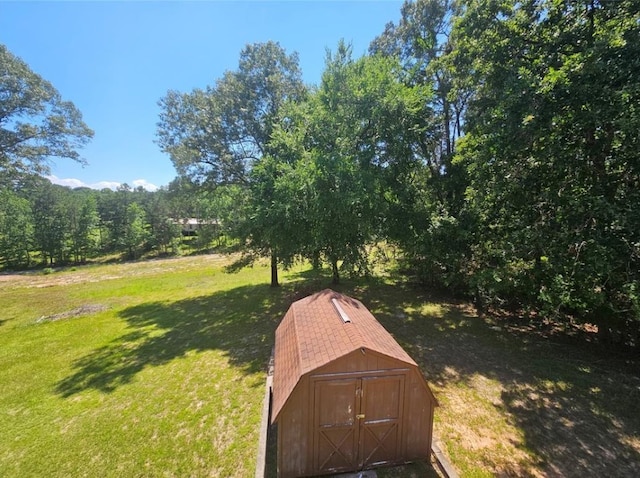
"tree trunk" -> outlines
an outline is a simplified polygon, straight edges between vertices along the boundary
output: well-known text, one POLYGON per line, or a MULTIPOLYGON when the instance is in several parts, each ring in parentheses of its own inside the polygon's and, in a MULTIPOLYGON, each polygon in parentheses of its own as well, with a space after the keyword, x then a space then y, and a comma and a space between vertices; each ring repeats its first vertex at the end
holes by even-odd
POLYGON ((340 280, 339 277, 339 273, 337 264, 337 260, 333 260, 332 263, 332 278, 333 276, 332 283, 335 284, 339 284, 340 280))
POLYGON ((272 252, 271 257, 271 287, 279 287, 278 277, 277 260, 277 256, 275 252, 272 252))

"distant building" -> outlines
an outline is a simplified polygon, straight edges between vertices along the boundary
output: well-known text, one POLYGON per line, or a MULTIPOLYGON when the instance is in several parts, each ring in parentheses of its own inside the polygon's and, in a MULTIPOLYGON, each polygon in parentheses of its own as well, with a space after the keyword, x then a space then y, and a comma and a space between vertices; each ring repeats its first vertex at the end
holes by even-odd
POLYGON ((193 236, 197 235, 198 230, 205 226, 219 226, 219 221, 213 219, 185 218, 181 219, 172 219, 172 223, 179 225, 181 228, 181 232, 183 236, 193 236))

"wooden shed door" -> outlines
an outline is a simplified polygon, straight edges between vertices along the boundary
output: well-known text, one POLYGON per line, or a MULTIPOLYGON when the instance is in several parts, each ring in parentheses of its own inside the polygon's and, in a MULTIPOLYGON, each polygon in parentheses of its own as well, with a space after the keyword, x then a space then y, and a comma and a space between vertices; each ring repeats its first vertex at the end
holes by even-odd
POLYGON ((397 376, 370 378, 363 378, 362 381, 360 433, 360 468, 390 462, 398 461, 400 453, 402 411, 404 399, 404 375, 397 376))
POLYGON ((398 461, 400 452, 402 407, 404 396, 404 375, 395 376, 323 380, 315 381, 314 400, 314 463, 316 471, 323 472, 352 471, 383 463, 398 461))
POLYGON ((356 422, 356 416, 358 412, 359 379, 344 379, 342 380, 321 381, 315 382, 315 394, 314 427, 315 431, 314 448, 314 463, 317 471, 344 471, 357 469, 358 439, 358 429, 356 422))

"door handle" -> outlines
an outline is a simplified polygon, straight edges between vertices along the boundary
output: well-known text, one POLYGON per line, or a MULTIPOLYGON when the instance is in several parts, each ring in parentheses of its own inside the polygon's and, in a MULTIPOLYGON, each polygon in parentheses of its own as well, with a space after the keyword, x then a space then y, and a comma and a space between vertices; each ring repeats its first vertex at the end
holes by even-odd
POLYGON ((358 414, 357 416, 356 414, 356 419, 363 419, 365 418, 365 414, 358 414))

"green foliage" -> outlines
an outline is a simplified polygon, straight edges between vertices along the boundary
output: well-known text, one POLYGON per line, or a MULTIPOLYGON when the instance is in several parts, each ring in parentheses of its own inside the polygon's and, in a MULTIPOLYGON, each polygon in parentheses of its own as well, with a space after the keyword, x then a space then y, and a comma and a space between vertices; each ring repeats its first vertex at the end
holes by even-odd
POLYGON ((34 228, 32 218, 31 205, 28 200, 19 196, 11 190, 5 189, 0 189, 0 257, 2 257, 7 268, 18 268, 27 267, 31 264, 30 253, 32 246, 34 228))
POLYGON ((81 114, 71 102, 63 101, 58 92, 51 84, 32 71, 25 62, 11 53, 4 45, 0 44, 0 181, 6 185, 21 175, 32 173, 45 173, 49 170, 47 162, 52 157, 68 158, 83 162, 76 150, 89 142, 94 133, 83 123, 81 114))
POLYGON ((453 2, 433 0, 405 1, 399 23, 389 23, 369 51, 399 58, 408 83, 433 87, 433 95, 429 105, 438 128, 425 130, 431 134, 422 138, 411 157, 422 159, 417 166, 391 169, 398 185, 388 190, 387 237, 402 245, 407 265, 424 283, 474 295, 480 303, 535 309, 545 316, 580 318, 598 324, 601 332, 632 344, 638 344, 638 315, 640 175, 638 147, 640 84, 638 80, 640 19, 636 2, 478 1, 453 2))
MULTIPOLYGON (((161 190, 152 194, 145 202, 146 221, 149 232, 147 239, 149 248, 157 251, 163 254, 176 254, 179 246, 181 232, 180 227, 176 222, 176 216, 172 215, 171 205, 167 197, 166 191, 161 190)), ((189 216, 178 216, 181 217, 191 217, 189 216)))
POLYGON ((181 232, 176 218, 189 218, 179 214, 179 206, 165 189, 150 193, 140 188, 132 190, 125 184, 116 191, 108 189, 96 191, 85 188, 72 189, 51 184, 48 180, 37 176, 23 176, 23 180, 16 183, 14 189, 0 189, 0 258, 2 267, 17 269, 29 267, 34 264, 39 256, 44 265, 59 265, 84 263, 101 255, 119 254, 129 258, 137 258, 146 251, 152 254, 177 254, 180 246, 181 232))
POLYGON ((425 284, 463 294, 467 289, 467 279, 471 218, 464 210, 464 193, 467 183, 466 170, 452 163, 458 139, 462 133, 463 116, 470 91, 469 85, 457 73, 457 66, 452 53, 457 45, 450 35, 451 23, 455 13, 454 3, 446 0, 419 0, 414 2, 406 1, 402 7, 400 20, 396 23, 389 23, 382 34, 373 41, 370 47, 370 52, 398 58, 404 72, 404 81, 413 85, 420 85, 432 93, 425 99, 424 112, 420 118, 421 134, 414 137, 409 150, 396 156, 405 159, 389 169, 387 194, 389 209, 386 219, 386 236, 402 247, 405 267, 417 275, 418 279, 425 284))
POLYGON ((272 252, 285 267, 290 267, 295 259, 310 241, 309 202, 309 171, 297 163, 292 164, 267 155, 252 172, 250 195, 247 212, 247 220, 240 227, 240 234, 251 251, 263 256, 269 256, 272 252))
POLYGON ((252 167, 264 154, 281 105, 289 98, 296 99, 305 92, 296 54, 288 55, 278 43, 268 42, 259 44, 247 45, 240 54, 239 68, 235 71, 227 71, 214 87, 209 87, 205 90, 197 89, 190 93, 171 91, 160 101, 161 113, 158 128, 158 142, 162 150, 170 155, 171 159, 179 173, 197 183, 205 183, 212 187, 216 185, 230 183, 246 183, 252 167))
POLYGON ((376 56, 352 60, 350 47, 341 42, 335 53, 328 53, 321 84, 304 103, 284 110, 285 121, 275 130, 271 144, 279 159, 271 161, 270 171, 261 182, 267 187, 258 195, 274 217, 280 218, 278 225, 286 231, 283 247, 291 257, 298 253, 317 264, 321 259, 330 265, 335 283, 339 280, 339 267, 350 273, 368 273, 369 266, 366 247, 382 237, 388 205, 386 193, 392 186, 395 170, 413 162, 412 149, 425 130, 422 116, 429 113, 424 107, 429 91, 419 86, 407 86, 402 82, 399 64, 395 59, 376 56))
POLYGON ((79 263, 83 263, 96 252, 97 244, 97 226, 99 221, 99 217, 97 211, 97 201, 93 192, 86 192, 68 195, 66 213, 69 221, 68 228, 69 237, 71 244, 71 252, 74 262, 79 263))
POLYGON ((149 235, 146 227, 145 214, 143 209, 135 202, 128 204, 126 209, 122 233, 118 241, 120 246, 126 251, 129 258, 134 259, 138 258, 141 251, 149 235))
POLYGON ((66 241, 69 229, 68 217, 66 213, 65 194, 65 189, 45 182, 36 190, 32 209, 34 225, 34 242, 42 257, 43 265, 52 265, 56 262, 65 263, 67 256, 66 241))
POLYGON ((473 250, 476 272, 472 280, 485 298, 540 308, 547 313, 568 312, 601 324, 602 329, 635 316, 634 305, 640 267, 638 252, 640 167, 638 145, 640 86, 637 76, 640 34, 637 27, 640 15, 634 2, 563 2, 529 1, 523 2, 470 2, 456 24, 457 54, 465 76, 477 86, 466 119, 468 131, 458 159, 468 170, 472 182, 467 194, 469 209, 479 220, 478 238, 473 250))
MULTIPOLYGON (((158 141, 163 151, 168 153, 180 175, 212 191, 216 188, 225 185, 243 186, 248 191, 256 191, 251 184, 261 173, 252 174, 253 169, 270 153, 269 144, 274 128, 279 123, 281 107, 288 101, 296 101, 304 96, 305 90, 300 73, 297 54, 288 55, 278 43, 266 42, 247 46, 241 51, 238 70, 227 71, 214 87, 182 94, 171 90, 160 102, 161 112, 158 128, 158 141)), ((272 224, 270 233, 264 228, 269 228, 269 219, 262 214, 259 221, 254 221, 260 212, 243 210, 238 206, 238 215, 246 221, 240 228, 230 228, 245 245, 251 256, 272 256, 272 285, 277 285, 277 266, 281 245, 276 243, 281 237, 276 234, 278 226, 272 224)))

